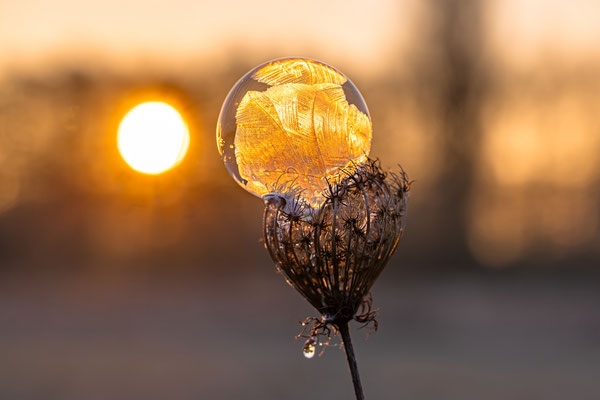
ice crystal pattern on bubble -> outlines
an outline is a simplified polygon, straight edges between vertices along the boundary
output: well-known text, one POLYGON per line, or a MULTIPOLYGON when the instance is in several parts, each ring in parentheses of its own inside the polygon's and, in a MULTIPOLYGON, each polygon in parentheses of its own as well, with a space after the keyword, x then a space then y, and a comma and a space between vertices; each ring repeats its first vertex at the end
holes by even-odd
POLYGON ((238 182, 249 191, 261 197, 279 190, 291 181, 309 206, 318 207, 324 200, 323 194, 327 186, 327 181, 338 177, 342 169, 347 169, 366 160, 369 153, 372 131, 370 118, 359 92, 344 75, 325 64, 305 59, 284 59, 265 64, 243 78, 232 90, 233 95, 240 97, 226 103, 219 119, 220 150, 228 167, 238 182), (259 82, 264 88, 260 90, 244 90, 245 81, 259 82), (223 140, 223 135, 235 135, 230 145, 234 155, 227 155, 227 140, 223 140), (347 99, 348 92, 353 98, 360 99, 358 107, 347 99), (228 117, 236 119, 230 128, 225 128, 228 117), (232 130, 235 125, 235 134, 226 130, 232 130), (233 106, 236 112, 229 111, 233 106))

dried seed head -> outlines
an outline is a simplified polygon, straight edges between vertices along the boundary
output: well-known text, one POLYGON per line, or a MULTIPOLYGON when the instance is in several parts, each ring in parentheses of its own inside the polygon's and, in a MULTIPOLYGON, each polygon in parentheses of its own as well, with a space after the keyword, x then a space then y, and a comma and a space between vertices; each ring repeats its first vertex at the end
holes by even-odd
MULTIPOLYGON (((299 291, 324 317, 323 323, 335 325, 353 319, 370 289, 396 248, 404 227, 406 206, 409 183, 403 170, 398 174, 384 172, 377 161, 369 161, 349 169, 335 184, 331 184, 324 194, 325 202, 316 210, 298 196, 271 194, 265 197, 264 233, 266 246, 273 260, 285 274, 289 283, 299 291)), ((362 322, 373 321, 366 314, 355 318, 362 322)))

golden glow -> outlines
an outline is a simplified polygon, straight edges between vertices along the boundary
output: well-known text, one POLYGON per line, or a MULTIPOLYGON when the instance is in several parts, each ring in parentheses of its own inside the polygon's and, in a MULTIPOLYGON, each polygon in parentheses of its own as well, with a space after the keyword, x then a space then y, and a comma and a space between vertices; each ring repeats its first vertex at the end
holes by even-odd
POLYGON ((257 81, 271 85, 280 85, 290 83, 301 83, 310 84, 327 83, 344 84, 347 80, 344 76, 332 68, 323 64, 307 59, 288 59, 284 60, 278 60, 268 64, 254 73, 253 76, 257 81))
POLYGON ((528 84, 516 80, 505 84, 508 89, 502 95, 490 100, 482 115, 483 128, 476 185, 471 195, 469 211, 469 245, 474 255, 480 262, 492 266, 501 266, 517 262, 540 248, 540 243, 544 243, 544 256, 550 257, 576 251, 594 242, 600 222, 597 197, 594 192, 600 161, 597 150, 600 146, 600 132, 596 125, 597 93, 593 87, 578 86, 584 82, 574 84, 561 82, 562 88, 558 91, 556 83, 550 86, 534 81, 528 84))
POLYGON ((119 125, 117 139, 118 149, 125 161, 135 170, 147 174, 159 174, 178 165, 186 154, 189 144, 189 130, 180 113, 169 104, 162 102, 146 102, 136 106, 128 112, 119 125))
POLYGON ((261 196, 276 190, 280 186, 293 182, 296 189, 303 191, 305 199, 316 205, 322 200, 323 191, 327 186, 327 180, 335 177, 342 168, 364 161, 369 152, 371 139, 371 122, 368 116, 347 100, 341 84, 347 79, 330 67, 307 60, 292 59, 276 61, 255 72, 254 78, 264 83, 275 84, 262 92, 248 91, 243 97, 236 111, 235 155, 241 177, 247 181, 247 189, 261 196))

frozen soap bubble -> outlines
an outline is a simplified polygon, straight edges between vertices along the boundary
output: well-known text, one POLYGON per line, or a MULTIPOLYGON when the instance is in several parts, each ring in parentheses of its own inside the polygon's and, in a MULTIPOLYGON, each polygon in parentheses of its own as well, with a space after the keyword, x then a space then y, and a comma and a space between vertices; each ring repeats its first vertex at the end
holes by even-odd
POLYGON ((288 58, 268 62, 253 69, 240 79, 230 91, 221 109, 217 126, 217 145, 225 165, 232 176, 244 189, 259 197, 275 193, 284 194, 289 193, 298 194, 312 206, 319 206, 324 200, 323 193, 329 183, 340 177, 343 169, 350 169, 366 160, 370 150, 372 131, 370 116, 366 104, 356 86, 343 74, 327 64, 303 58, 288 58))

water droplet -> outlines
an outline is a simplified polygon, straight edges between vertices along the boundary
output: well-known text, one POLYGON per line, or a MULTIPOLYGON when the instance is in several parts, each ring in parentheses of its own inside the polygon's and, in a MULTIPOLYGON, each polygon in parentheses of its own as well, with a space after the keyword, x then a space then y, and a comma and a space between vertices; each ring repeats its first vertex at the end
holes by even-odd
POLYGON ((317 337, 313 336, 306 341, 306 342, 303 348, 303 353, 305 357, 309 359, 313 357, 315 354, 315 350, 316 352, 315 346, 318 342, 318 341, 317 337))
POLYGON ((315 353, 315 348, 314 344, 310 343, 312 344, 308 344, 303 347, 303 353, 305 357, 309 359, 314 357, 315 353))

